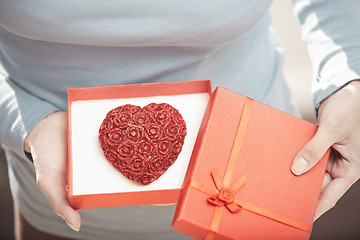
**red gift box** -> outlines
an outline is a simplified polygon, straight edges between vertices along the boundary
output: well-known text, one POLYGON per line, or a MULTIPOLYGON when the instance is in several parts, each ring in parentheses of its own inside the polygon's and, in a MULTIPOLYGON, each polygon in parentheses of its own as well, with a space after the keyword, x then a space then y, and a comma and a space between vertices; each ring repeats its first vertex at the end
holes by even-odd
POLYGON ((317 204, 326 167, 329 151, 313 169, 300 176, 295 176, 290 169, 292 162, 299 151, 312 137, 318 129, 315 125, 220 87, 218 87, 210 98, 203 120, 184 181, 183 189, 180 195, 173 222, 173 228, 182 233, 196 239, 309 239, 311 231, 315 209, 317 204))
POLYGON ((151 83, 96 87, 74 88, 68 90, 68 197, 73 208, 80 209, 152 204, 165 204, 177 202, 180 191, 203 115, 212 90, 211 80, 194 80, 190 81, 163 83, 151 83), (118 171, 106 160, 98 139, 99 128, 108 111, 116 107, 127 104, 137 105, 142 107, 153 102, 158 103, 166 102, 177 108, 184 118, 187 126, 187 134, 180 154, 177 159, 160 178, 146 186, 128 179, 118 171))

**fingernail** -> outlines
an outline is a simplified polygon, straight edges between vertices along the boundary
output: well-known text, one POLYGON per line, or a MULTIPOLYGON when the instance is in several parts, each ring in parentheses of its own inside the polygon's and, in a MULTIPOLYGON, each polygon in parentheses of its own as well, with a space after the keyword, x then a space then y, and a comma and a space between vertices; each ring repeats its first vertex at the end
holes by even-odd
POLYGON ((77 228, 71 224, 67 221, 65 219, 65 221, 70 228, 77 232, 79 231, 79 228, 77 228))
POLYGON ((300 174, 304 173, 305 169, 307 168, 308 162, 302 157, 298 157, 293 163, 292 167, 291 168, 292 172, 296 175, 300 175, 300 174))

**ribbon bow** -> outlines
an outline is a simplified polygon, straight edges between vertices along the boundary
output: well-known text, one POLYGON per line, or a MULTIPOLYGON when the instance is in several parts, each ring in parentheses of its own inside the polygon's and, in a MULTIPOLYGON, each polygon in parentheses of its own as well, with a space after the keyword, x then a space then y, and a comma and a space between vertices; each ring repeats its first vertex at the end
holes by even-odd
POLYGON ((246 176, 242 175, 234 184, 229 187, 225 187, 218 171, 216 167, 215 169, 212 170, 211 174, 215 184, 216 188, 217 191, 214 193, 210 193, 208 198, 208 202, 214 205, 219 206, 224 206, 224 205, 228 208, 230 212, 234 213, 238 212, 243 208, 240 204, 235 201, 235 195, 245 183, 246 181, 246 176))

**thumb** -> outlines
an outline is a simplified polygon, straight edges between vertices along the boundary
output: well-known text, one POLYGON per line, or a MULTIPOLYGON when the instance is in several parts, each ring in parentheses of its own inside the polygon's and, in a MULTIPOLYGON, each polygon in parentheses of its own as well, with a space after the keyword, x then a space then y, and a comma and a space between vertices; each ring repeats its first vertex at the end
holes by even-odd
POLYGON ((62 217, 69 227, 75 231, 79 231, 81 223, 81 218, 79 213, 71 207, 69 202, 65 188, 62 183, 60 184, 53 180, 53 184, 48 184, 47 181, 37 181, 40 188, 46 196, 50 202, 52 206, 54 211, 58 216, 62 217))
POLYGON ((69 201, 66 188, 63 183, 63 181, 60 181, 56 178, 52 176, 43 178, 41 174, 39 177, 37 175, 37 183, 40 189, 44 194, 49 201, 52 207, 55 214, 63 218, 63 219, 69 227, 75 231, 79 231, 81 224, 81 217, 78 211, 72 208, 69 201))
POLYGON ((292 163, 291 170, 295 175, 300 175, 306 172, 312 168, 325 154, 327 150, 331 147, 333 143, 330 139, 332 139, 328 136, 327 131, 323 130, 323 128, 318 128, 317 132, 313 137, 299 152, 292 163))

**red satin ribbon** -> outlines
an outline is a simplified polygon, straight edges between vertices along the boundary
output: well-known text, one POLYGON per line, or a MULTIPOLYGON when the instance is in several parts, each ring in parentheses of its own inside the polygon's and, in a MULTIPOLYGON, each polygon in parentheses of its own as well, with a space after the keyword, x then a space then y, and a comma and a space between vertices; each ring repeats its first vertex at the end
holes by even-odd
POLYGON ((225 207, 232 213, 236 213, 243 209, 293 227, 307 232, 311 232, 311 226, 303 222, 295 220, 275 212, 235 198, 236 194, 246 182, 246 177, 244 174, 236 180, 234 184, 230 185, 237 161, 249 119, 252 106, 253 100, 247 97, 245 104, 231 153, 223 179, 222 180, 216 167, 211 173, 216 188, 210 187, 207 186, 194 180, 191 181, 189 186, 202 192, 208 194, 208 202, 213 205, 214 205, 215 209, 209 231, 205 238, 207 240, 213 240, 220 225, 222 215, 225 207))

